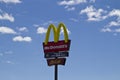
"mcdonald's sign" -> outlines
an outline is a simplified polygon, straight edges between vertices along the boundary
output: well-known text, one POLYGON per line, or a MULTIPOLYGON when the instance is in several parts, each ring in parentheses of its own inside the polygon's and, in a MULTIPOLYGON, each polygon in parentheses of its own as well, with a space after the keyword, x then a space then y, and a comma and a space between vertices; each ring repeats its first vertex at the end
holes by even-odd
POLYGON ((62 23, 61 22, 58 26, 58 28, 57 28, 52 24, 49 25, 46 35, 45 40, 43 43, 43 47, 44 51, 45 54, 50 53, 62 52, 66 52, 69 51, 70 45, 71 40, 68 39, 68 33, 66 28, 64 24, 62 23), (49 40, 50 33, 51 29, 53 29, 54 37, 54 41, 48 42, 49 40), (60 32, 61 28, 63 28, 64 36, 64 40, 59 40, 60 32))

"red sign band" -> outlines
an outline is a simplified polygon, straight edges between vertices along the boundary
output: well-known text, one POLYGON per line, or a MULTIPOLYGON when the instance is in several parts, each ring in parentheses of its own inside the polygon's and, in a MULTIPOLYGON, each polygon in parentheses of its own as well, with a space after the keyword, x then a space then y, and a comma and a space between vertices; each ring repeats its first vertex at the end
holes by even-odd
POLYGON ((69 51, 70 44, 71 40, 68 40, 67 44, 64 40, 60 40, 62 41, 55 42, 51 41, 53 42, 48 42, 48 44, 46 46, 44 42, 43 45, 44 53, 57 52, 65 51, 63 52, 68 51, 69 51))

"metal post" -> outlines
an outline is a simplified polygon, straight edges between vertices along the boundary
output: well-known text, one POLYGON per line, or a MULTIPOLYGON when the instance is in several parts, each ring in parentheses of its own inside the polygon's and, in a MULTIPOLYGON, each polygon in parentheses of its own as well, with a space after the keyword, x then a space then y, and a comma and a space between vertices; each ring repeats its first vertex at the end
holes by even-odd
MULTIPOLYGON (((58 80, 58 65, 56 63, 55 68, 55 80, 58 80)), ((57 58, 58 57, 54 58, 57 59, 57 58)))
POLYGON ((58 80, 58 65, 55 65, 55 80, 58 80))

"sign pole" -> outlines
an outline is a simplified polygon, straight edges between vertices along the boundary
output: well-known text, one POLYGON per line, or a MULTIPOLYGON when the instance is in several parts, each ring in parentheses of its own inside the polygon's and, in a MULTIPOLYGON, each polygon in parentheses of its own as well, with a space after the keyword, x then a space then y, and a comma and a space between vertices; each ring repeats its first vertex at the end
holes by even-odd
POLYGON ((58 65, 56 63, 55 68, 55 80, 58 80, 58 65))
MULTIPOLYGON (((58 80, 58 65, 56 63, 55 68, 55 80, 58 80)), ((56 59, 57 59, 57 58, 56 57, 56 59)))

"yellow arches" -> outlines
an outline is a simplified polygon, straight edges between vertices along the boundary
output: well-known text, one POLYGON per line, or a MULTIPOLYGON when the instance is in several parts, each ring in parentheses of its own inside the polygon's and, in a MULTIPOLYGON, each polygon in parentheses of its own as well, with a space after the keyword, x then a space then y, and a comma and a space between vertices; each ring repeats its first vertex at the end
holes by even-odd
POLYGON ((68 33, 66 28, 64 24, 62 23, 61 22, 58 26, 58 28, 57 28, 52 24, 49 25, 46 35, 44 43, 45 43, 46 46, 49 40, 50 33, 51 29, 53 29, 54 37, 54 42, 58 42, 60 34, 60 31, 63 27, 64 34, 64 38, 65 42, 68 42, 68 33))

